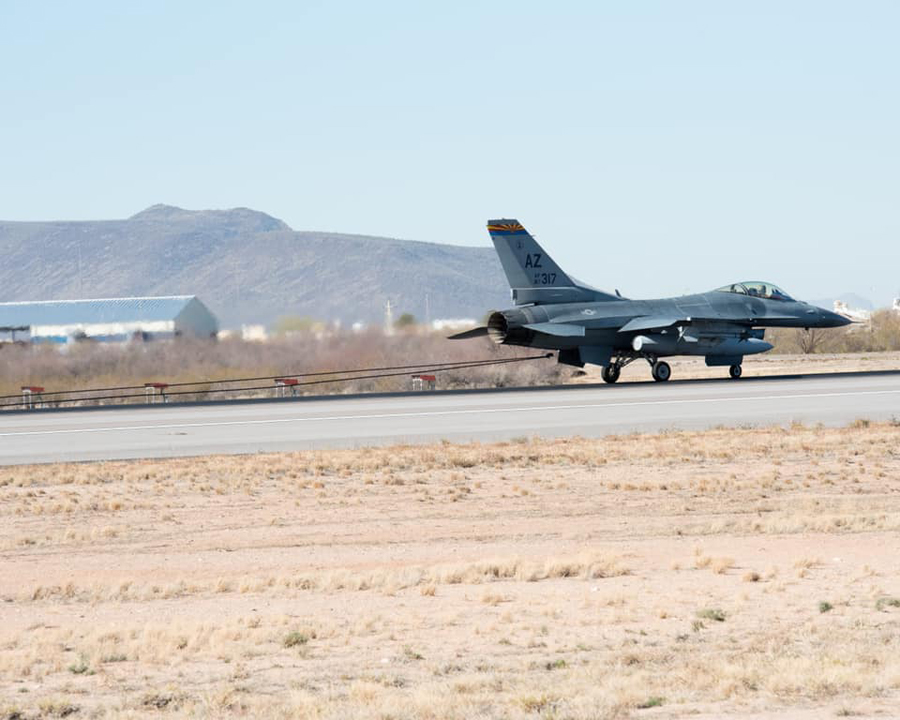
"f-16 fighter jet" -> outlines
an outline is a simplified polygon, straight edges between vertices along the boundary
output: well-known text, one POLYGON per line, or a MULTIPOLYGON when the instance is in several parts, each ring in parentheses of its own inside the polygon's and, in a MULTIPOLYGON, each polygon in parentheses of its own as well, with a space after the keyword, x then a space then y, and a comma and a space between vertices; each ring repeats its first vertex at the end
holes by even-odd
POLYGON ((564 272, 516 219, 489 220, 487 227, 511 287, 514 308, 491 313, 486 326, 452 336, 454 340, 486 335, 495 343, 558 350, 558 362, 580 367, 588 363, 603 366, 602 377, 609 384, 617 381, 624 366, 641 358, 650 364, 654 380, 664 382, 671 377, 671 367, 660 358, 679 355, 704 356, 706 365, 728 367, 731 378, 741 378, 743 357, 768 351, 774 346, 764 340, 765 327, 830 328, 847 325, 852 321, 838 314, 794 299, 773 283, 757 281, 736 282, 702 294, 651 300, 635 300, 597 290, 574 280, 564 272))

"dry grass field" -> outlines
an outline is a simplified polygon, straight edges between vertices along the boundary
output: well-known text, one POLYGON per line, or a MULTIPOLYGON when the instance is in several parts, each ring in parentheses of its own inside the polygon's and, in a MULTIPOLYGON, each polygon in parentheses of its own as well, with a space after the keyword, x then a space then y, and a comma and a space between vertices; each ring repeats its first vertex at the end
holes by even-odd
POLYGON ((367 718, 803 718, 900 717, 900 427, 859 422, 843 430, 805 427, 632 435, 604 440, 519 441, 492 445, 450 445, 0 469, 0 718, 182 717, 367 718))

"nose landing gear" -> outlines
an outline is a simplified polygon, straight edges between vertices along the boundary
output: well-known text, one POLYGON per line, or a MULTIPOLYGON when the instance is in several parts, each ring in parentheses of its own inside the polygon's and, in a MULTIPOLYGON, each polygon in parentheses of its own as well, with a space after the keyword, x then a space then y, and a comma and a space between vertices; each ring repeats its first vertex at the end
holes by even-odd
POLYGON ((742 367, 740 364, 730 365, 729 374, 732 379, 739 379, 742 375, 742 367))

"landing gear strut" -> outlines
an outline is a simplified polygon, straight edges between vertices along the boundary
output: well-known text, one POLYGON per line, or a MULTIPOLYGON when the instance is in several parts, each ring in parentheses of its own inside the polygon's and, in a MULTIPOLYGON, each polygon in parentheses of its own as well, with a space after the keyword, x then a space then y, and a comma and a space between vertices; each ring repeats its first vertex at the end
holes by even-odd
POLYGON ((742 367, 740 364, 730 365, 729 372, 731 379, 739 379, 742 374, 742 367))

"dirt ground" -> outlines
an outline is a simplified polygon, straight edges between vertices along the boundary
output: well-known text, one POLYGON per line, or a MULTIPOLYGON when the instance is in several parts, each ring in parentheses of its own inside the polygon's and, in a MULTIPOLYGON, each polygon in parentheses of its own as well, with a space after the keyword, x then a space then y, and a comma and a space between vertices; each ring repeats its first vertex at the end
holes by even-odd
MULTIPOLYGON (((900 370, 900 352, 873 352, 869 353, 827 353, 803 355, 799 354, 790 355, 764 354, 745 357, 743 363, 743 377, 753 377, 792 374, 806 374, 894 370, 900 370)), ((728 377, 728 367, 707 367, 703 357, 678 357, 664 359, 672 366, 672 379, 720 378, 728 377)), ((620 382, 651 380, 649 363, 642 361, 635 361, 622 370, 620 382)), ((584 367, 585 373, 572 379, 573 383, 602 382, 600 367, 589 365, 584 367)))
POLYGON ((900 427, 859 422, 843 430, 806 427, 635 435, 599 440, 518 441, 492 445, 443 445, 252 456, 3 468, 0 476, 0 719, 48 717, 507 718, 765 718, 900 717, 900 427))

